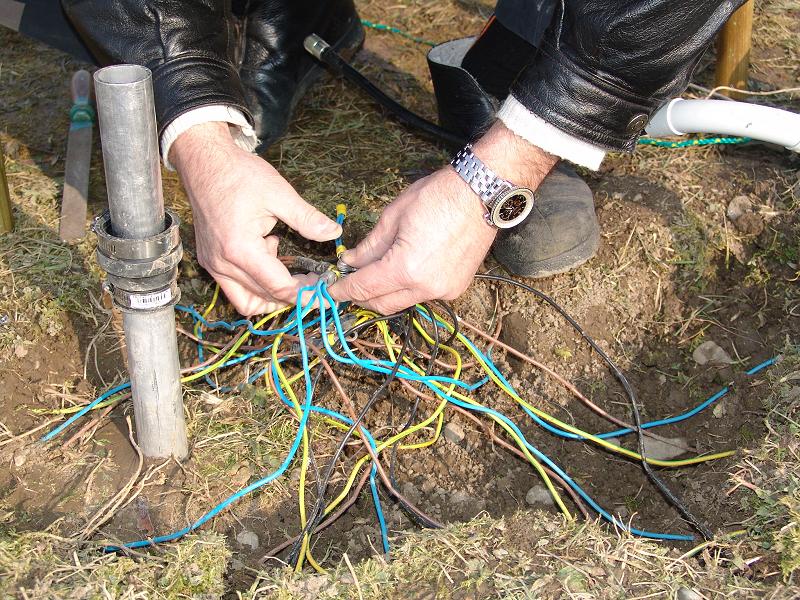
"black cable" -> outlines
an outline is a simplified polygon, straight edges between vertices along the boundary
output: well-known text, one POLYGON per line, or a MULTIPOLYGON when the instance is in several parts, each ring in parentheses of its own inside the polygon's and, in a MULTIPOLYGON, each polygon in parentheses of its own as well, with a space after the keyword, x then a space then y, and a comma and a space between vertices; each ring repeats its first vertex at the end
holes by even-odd
MULTIPOLYGON (((425 371, 425 376, 429 376, 433 373, 433 369, 440 350, 439 328, 433 319, 433 314, 429 306, 425 303, 420 303, 420 306, 431 316, 433 327, 433 344, 431 344, 430 357, 427 367, 425 371)), ((398 444, 393 444, 390 457, 389 476, 392 486, 396 489, 399 487, 395 476, 395 467, 398 444)), ((416 396, 407 420, 398 433, 402 433, 408 429, 415 420, 420 402, 420 397, 416 396)))
MULTIPOLYGON (((322 488, 319 470, 311 444, 309 444, 308 450, 310 462, 314 473, 317 490, 317 497, 324 493, 324 489, 322 488)), ((321 363, 317 368, 317 369, 312 382, 311 395, 313 396, 321 377, 324 367, 321 363)), ((310 435, 311 428, 310 423, 307 426, 310 435)))
POLYGON ((316 35, 310 35, 305 42, 305 47, 313 56, 336 73, 357 86, 391 114, 401 123, 418 130, 437 140, 456 147, 462 147, 469 141, 452 133, 438 125, 414 113, 390 97, 376 86, 338 54, 329 44, 316 35))
MULTIPOLYGON (((394 379, 401 365, 407 349, 407 339, 405 339, 403 344, 390 372, 361 410, 352 424, 341 440, 328 465, 321 488, 324 492, 318 497, 310 517, 307 521, 303 530, 293 546, 288 560, 290 564, 296 562, 303 541, 310 532, 314 530, 324 517, 325 497, 324 491, 326 491, 336 465, 345 447, 355 431, 359 426, 372 406, 378 401, 394 379)), ((411 318, 409 311, 404 311, 401 316, 405 314, 406 320, 405 330, 407 338, 410 331, 411 318)))
POLYGON ((643 430, 641 426, 641 418, 635 392, 625 376, 614 362, 582 328, 556 301, 546 294, 525 284, 504 276, 485 273, 475 275, 476 279, 492 280, 510 284, 526 291, 545 301, 559 313, 588 343, 601 357, 624 388, 629 400, 634 420, 634 429, 637 433, 638 449, 641 458, 640 463, 647 477, 666 499, 681 515, 688 522, 707 540, 713 539, 714 535, 707 525, 694 515, 680 498, 657 476, 646 459, 643 430))
MULTIPOLYGON (((458 317, 451 305, 442 300, 434 300, 435 304, 439 305, 449 316, 452 322, 453 330, 447 340, 443 345, 450 346, 460 333, 458 317)), ((432 320, 434 318, 432 312, 430 315, 432 320)))

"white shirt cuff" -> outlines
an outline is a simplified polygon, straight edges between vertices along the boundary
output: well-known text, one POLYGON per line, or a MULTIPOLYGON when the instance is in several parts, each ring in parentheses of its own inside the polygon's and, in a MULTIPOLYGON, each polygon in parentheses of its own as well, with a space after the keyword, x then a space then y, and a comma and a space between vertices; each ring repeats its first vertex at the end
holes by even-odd
POLYGON ((175 140, 183 133, 193 126, 208 122, 228 122, 231 134, 236 144, 242 149, 252 152, 257 145, 258 141, 254 130, 243 113, 236 108, 226 105, 206 105, 185 112, 171 122, 165 129, 161 137, 161 154, 164 165, 168 170, 175 171, 168 158, 171 147, 175 140))
POLYGON ((497 117, 507 127, 516 134, 545 151, 561 158, 596 171, 602 162, 606 153, 604 149, 566 133, 537 116, 510 94, 498 112, 497 117))

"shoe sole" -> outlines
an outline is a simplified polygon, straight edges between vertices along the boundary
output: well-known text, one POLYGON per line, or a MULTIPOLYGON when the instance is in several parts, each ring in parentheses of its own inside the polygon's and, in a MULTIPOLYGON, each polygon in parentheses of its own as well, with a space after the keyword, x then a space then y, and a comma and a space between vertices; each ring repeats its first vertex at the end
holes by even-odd
MULTIPOLYGON (((319 63, 313 66, 303 77, 298 84, 296 92, 289 106, 289 115, 287 121, 287 127, 277 134, 271 140, 260 143, 255 152, 262 152, 284 137, 292 120, 296 108, 300 101, 305 95, 310 87, 326 75, 327 71, 323 64, 319 63)), ((331 45, 332 49, 340 54, 345 60, 349 61, 363 46, 365 39, 365 32, 360 20, 356 18, 352 26, 341 38, 331 45)))
POLYGON ((516 276, 537 279, 545 278, 567 272, 585 263, 595 255, 599 247, 600 237, 599 230, 592 236, 570 250, 550 259, 539 261, 530 265, 532 268, 524 271, 512 269, 504 265, 505 270, 516 276))
MULTIPOLYGON (((585 239, 570 249, 548 259, 519 264, 514 268, 508 264, 511 260, 497 256, 493 247, 493 253, 495 257, 509 273, 517 276, 535 279, 540 279, 567 272, 585 263, 596 254, 600 243, 600 232, 599 223, 595 220, 595 226, 585 239)), ((565 165, 560 165, 548 177, 579 179, 573 170, 565 165)), ((591 194, 587 186, 586 191, 591 194)))

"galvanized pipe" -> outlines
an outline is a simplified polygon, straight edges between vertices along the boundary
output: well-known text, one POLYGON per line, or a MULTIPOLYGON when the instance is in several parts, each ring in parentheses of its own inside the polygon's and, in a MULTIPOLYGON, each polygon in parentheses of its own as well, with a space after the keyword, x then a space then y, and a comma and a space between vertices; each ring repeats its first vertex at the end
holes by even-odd
MULTIPOLYGON (((149 69, 135 65, 117 65, 98 70, 94 76, 96 97, 112 231, 119 238, 142 239, 162 232, 166 227, 151 73, 149 69)), ((181 389, 174 308, 170 306, 146 311, 124 311, 123 323, 128 356, 128 368, 132 386, 137 441, 144 455, 149 458, 175 457, 181 460, 188 455, 188 447, 181 389)))

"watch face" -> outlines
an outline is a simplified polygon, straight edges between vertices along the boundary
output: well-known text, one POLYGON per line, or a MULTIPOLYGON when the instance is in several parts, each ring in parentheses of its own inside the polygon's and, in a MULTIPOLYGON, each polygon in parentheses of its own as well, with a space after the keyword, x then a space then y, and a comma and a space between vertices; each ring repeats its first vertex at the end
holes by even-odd
POLYGON ((510 228, 522 222, 528 215, 533 207, 534 195, 530 189, 526 188, 512 188, 501 193, 492 204, 493 204, 490 215, 492 223, 499 228, 510 228))

